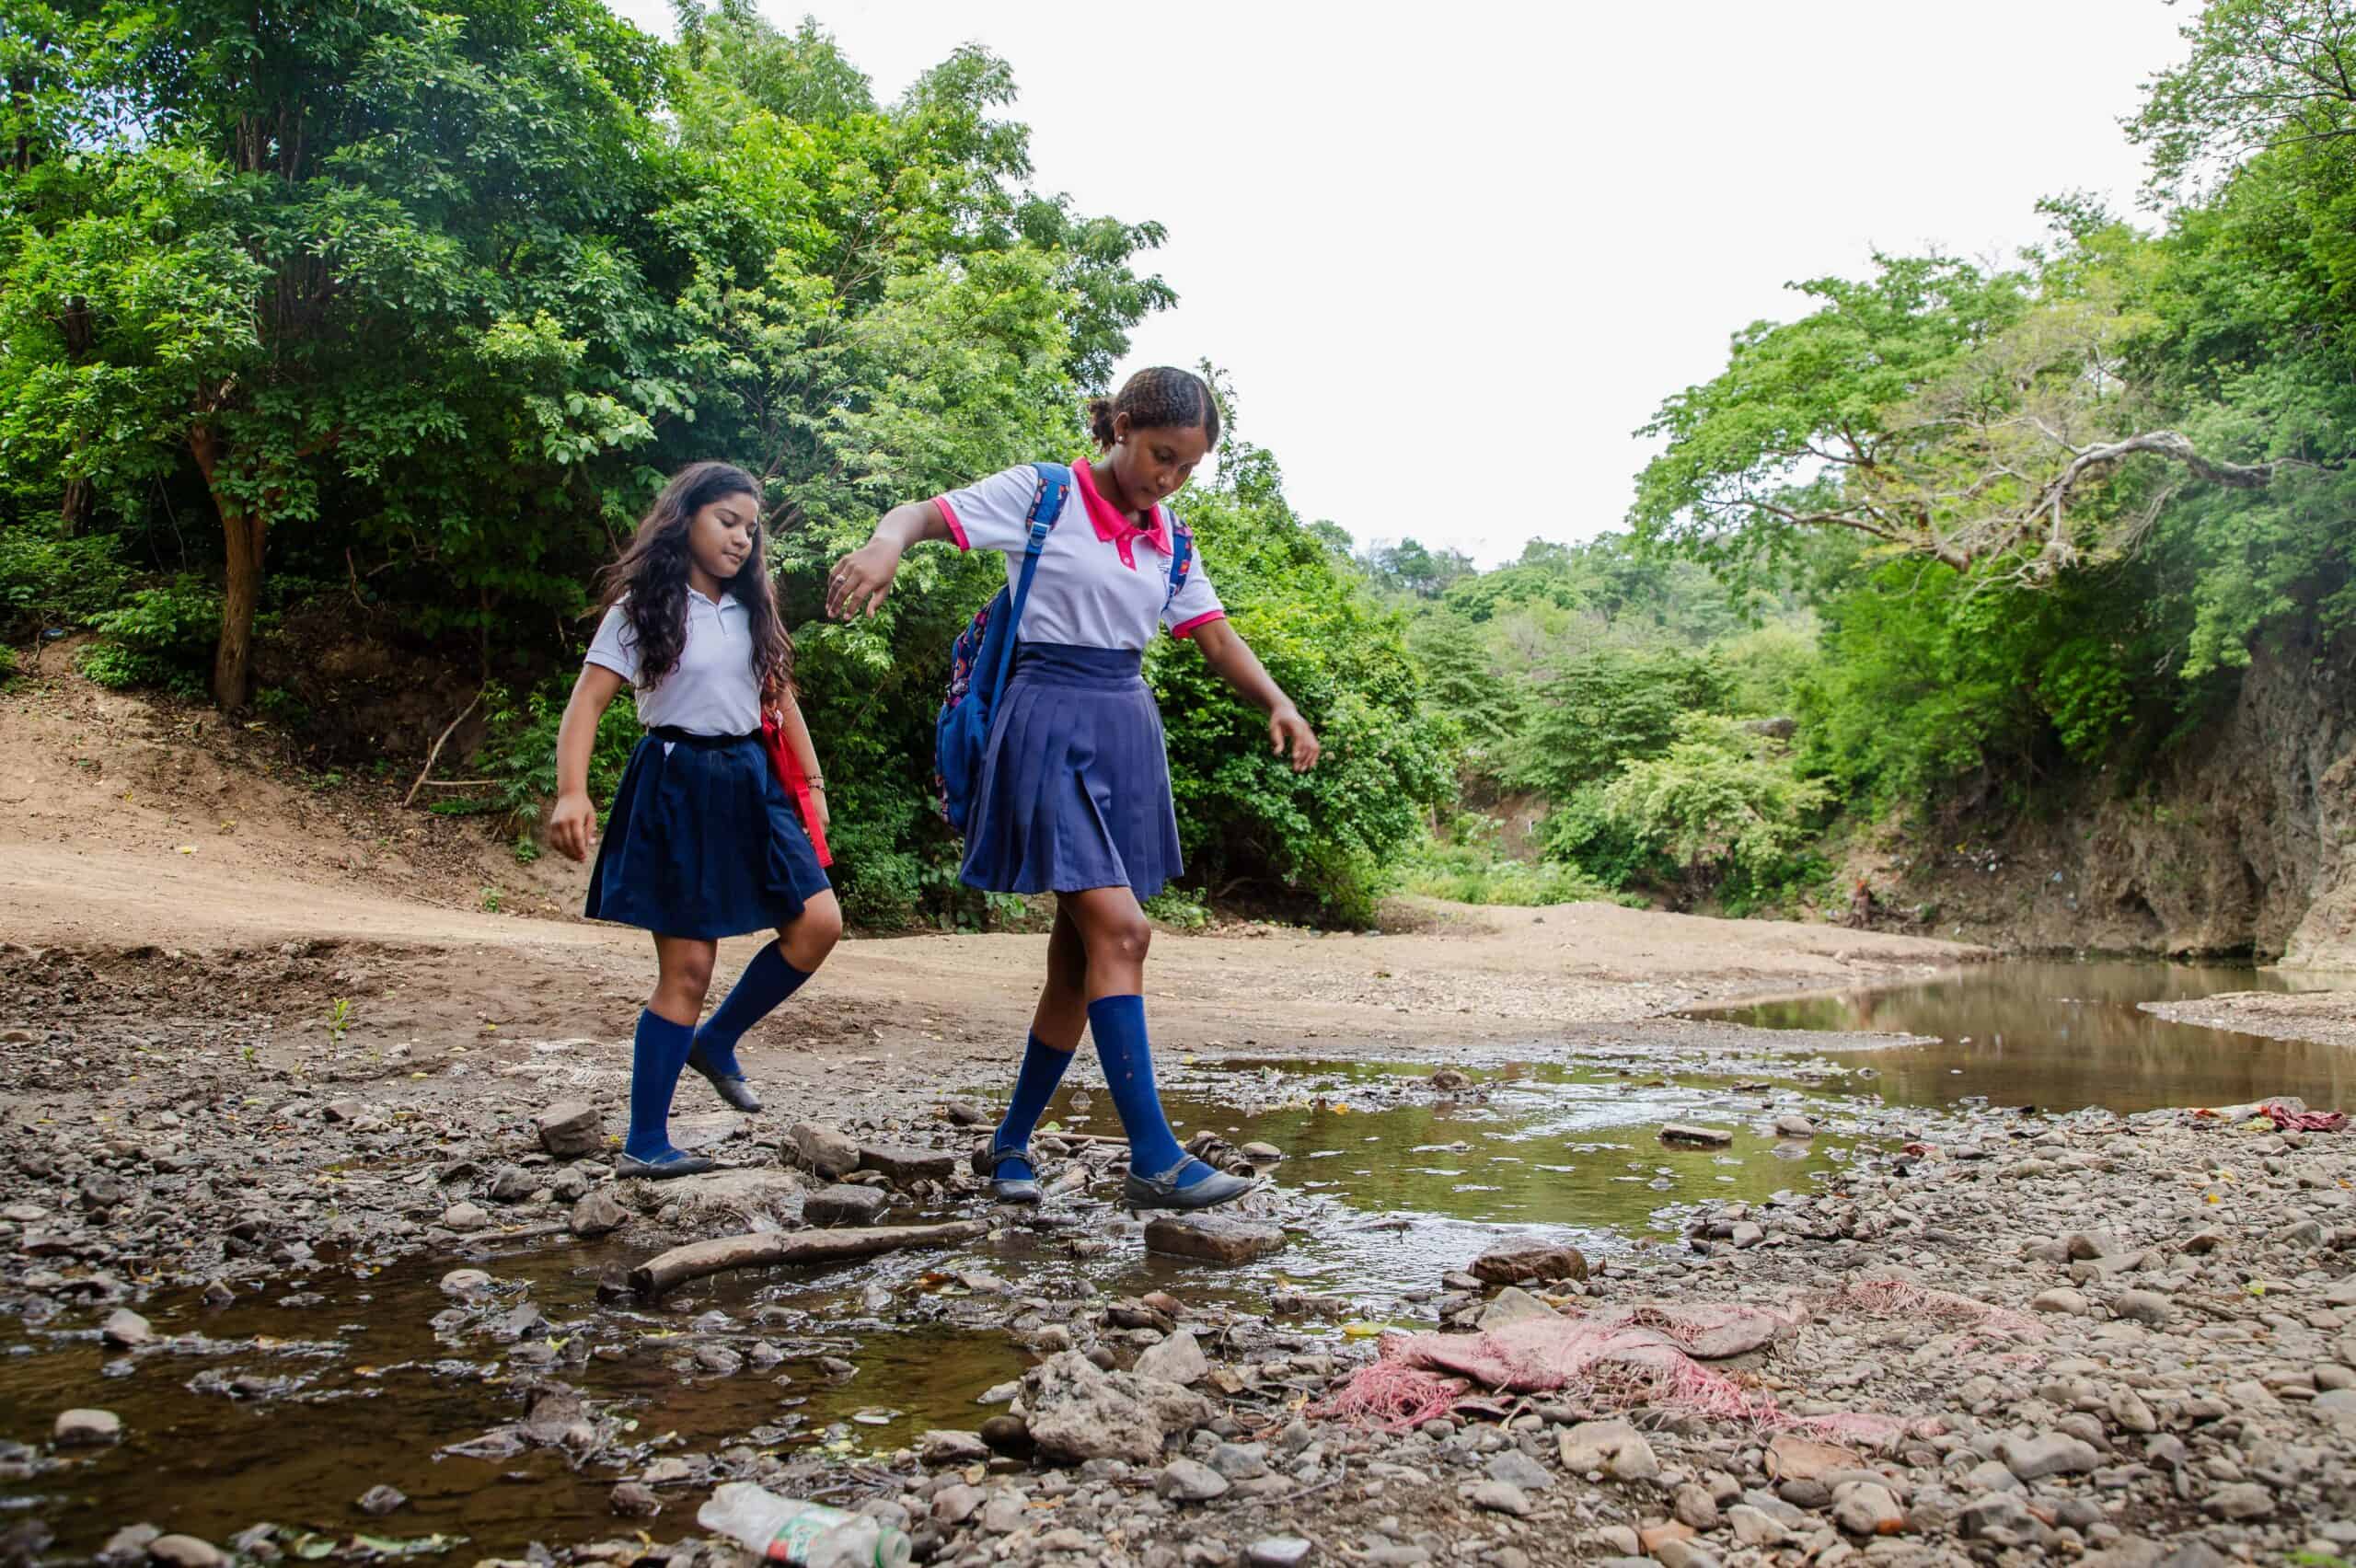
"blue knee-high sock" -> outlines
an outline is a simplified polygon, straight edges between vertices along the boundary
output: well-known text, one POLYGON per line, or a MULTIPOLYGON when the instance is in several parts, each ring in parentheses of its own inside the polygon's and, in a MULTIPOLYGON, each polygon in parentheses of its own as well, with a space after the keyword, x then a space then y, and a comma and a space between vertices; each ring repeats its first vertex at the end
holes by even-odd
POLYGON ((751 960, 727 997, 694 1037, 699 1057, 724 1077, 742 1077, 734 1048, 744 1033, 798 990, 811 976, 791 965, 783 955, 780 944, 772 940, 751 960))
MULTIPOLYGON (((1130 1168, 1137 1175, 1159 1177, 1185 1158, 1167 1123, 1157 1094, 1141 996, 1105 997, 1088 1005, 1091 1030, 1111 1093, 1130 1144, 1130 1168)), ((1180 1185, 1190 1185, 1212 1173, 1198 1163, 1180 1185)))
POLYGON ((673 1151, 667 1136, 667 1115, 680 1073, 695 1037, 694 1030, 643 1009, 635 1033, 630 1096, 630 1124, 624 1151, 640 1159, 654 1159, 673 1151))
MULTIPOLYGON (((1057 1050, 1045 1044, 1034 1032, 1028 1036, 1026 1049, 1013 1094, 1004 1117, 994 1135, 993 1148, 1026 1147, 1032 1134, 1073 1057, 1075 1050, 1057 1050)), ((1033 1180, 1037 1173, 1027 1160, 1007 1160, 997 1170, 1001 1180, 1033 1180)))

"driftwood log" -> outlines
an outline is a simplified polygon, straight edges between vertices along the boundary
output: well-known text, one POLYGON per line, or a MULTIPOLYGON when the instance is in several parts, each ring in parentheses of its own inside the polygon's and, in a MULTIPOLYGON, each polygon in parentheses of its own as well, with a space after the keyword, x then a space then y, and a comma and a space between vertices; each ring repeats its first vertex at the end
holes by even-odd
POLYGON ((656 1255, 630 1270, 628 1284, 639 1296, 653 1297, 687 1281, 739 1268, 846 1262, 899 1250, 941 1247, 976 1239, 987 1233, 988 1225, 978 1220, 931 1225, 802 1230, 783 1233, 748 1234, 685 1244, 656 1255))

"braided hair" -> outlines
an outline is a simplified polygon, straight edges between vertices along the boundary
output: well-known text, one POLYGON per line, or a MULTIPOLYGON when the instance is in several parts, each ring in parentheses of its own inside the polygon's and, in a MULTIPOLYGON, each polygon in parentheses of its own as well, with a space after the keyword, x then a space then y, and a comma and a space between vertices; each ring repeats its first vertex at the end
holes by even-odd
POLYGON ((1126 413, 1132 430, 1184 428, 1198 428, 1205 431, 1208 445, 1218 445, 1221 418, 1208 386, 1200 376, 1183 369, 1160 365, 1134 373, 1114 398, 1092 399, 1088 408, 1093 436, 1101 449, 1114 445, 1114 418, 1126 413))

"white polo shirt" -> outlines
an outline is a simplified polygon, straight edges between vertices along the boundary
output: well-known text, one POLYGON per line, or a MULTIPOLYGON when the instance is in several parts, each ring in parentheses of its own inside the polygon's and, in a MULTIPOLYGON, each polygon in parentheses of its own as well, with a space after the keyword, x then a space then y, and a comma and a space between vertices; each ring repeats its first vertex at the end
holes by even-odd
MULTIPOLYGON (((1073 465, 1074 487, 1043 548, 1018 635, 1025 642, 1143 651, 1159 623, 1181 639, 1225 615, 1196 548, 1181 592, 1165 605, 1172 548, 1169 512, 1157 506, 1152 530, 1139 529, 1098 493, 1086 461, 1073 465)), ((1005 555, 1010 587, 1018 580, 1028 537, 1028 517, 1040 481, 1035 468, 1025 463, 934 500, 959 549, 994 549, 1005 555)))
POLYGON ((716 604, 691 587, 687 588, 686 631, 678 665, 652 689, 638 686, 639 660, 634 630, 625 612, 626 597, 606 611, 583 661, 613 671, 635 688, 638 719, 645 728, 674 727, 698 735, 745 735, 761 729, 759 690, 754 669, 747 611, 733 594, 724 591, 716 604))

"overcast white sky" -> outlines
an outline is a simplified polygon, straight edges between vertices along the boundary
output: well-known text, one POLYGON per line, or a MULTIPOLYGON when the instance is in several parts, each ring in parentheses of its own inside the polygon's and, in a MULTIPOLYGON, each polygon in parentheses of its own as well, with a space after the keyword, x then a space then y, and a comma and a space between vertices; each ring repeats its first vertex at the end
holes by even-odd
MULTIPOLYGON (((781 25, 814 14, 887 100, 961 42, 980 41, 1013 64, 1041 189, 1070 192, 1081 211, 1165 223, 1170 242, 1147 260, 1179 291, 1179 306, 1142 325, 1125 367, 1210 359, 1233 373, 1244 432, 1277 455, 1298 509, 1341 524, 1362 543, 1411 536, 1496 564, 1533 536, 1573 540, 1621 525, 1648 447, 1631 434, 1669 394, 1722 369, 1728 334, 1753 320, 1797 314, 1788 280, 1863 272, 1874 248, 1999 257, 2043 236, 2037 198, 2085 188, 2131 206, 2142 167, 2118 126, 2149 75, 2178 57, 2177 27, 2195 7, 2145 0, 1693 0, 1660 6, 1476 0, 1438 6, 1052 0, 763 0, 781 25)), ((668 35, 669 0, 608 0, 623 16, 668 35)))

